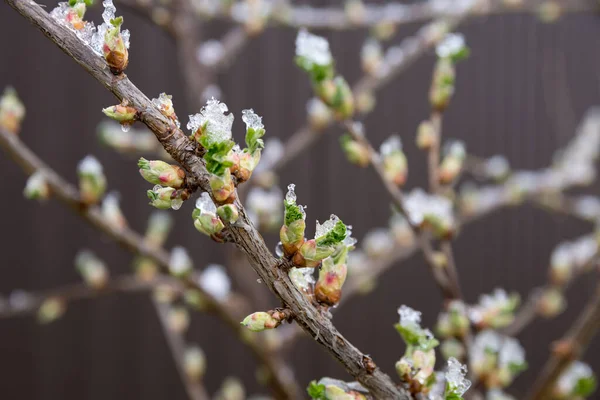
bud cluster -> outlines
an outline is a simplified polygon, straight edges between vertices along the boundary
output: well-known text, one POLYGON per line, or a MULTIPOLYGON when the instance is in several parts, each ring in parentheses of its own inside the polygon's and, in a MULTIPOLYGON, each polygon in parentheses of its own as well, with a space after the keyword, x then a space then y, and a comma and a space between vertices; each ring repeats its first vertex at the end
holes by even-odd
POLYGON ((312 34, 303 29, 300 30, 296 39, 296 62, 299 67, 309 74, 315 94, 332 110, 338 119, 347 119, 352 117, 354 113, 354 99, 352 91, 343 77, 335 75, 334 61, 330 51, 327 39, 312 34))
POLYGON ((469 310, 469 319, 476 325, 478 329, 487 329, 485 328, 499 329, 510 325, 514 319, 514 313, 520 302, 520 296, 515 293, 508 295, 504 289, 498 288, 491 294, 482 294, 479 299, 479 304, 472 306, 469 310))
POLYGON ((441 313, 438 317, 436 331, 439 336, 443 338, 461 338, 468 334, 470 327, 470 323, 467 314, 467 307, 461 300, 454 300, 449 303, 446 311, 441 313))
POLYGON ((438 59, 434 71, 432 83, 429 96, 432 109, 439 111, 444 111, 447 107, 454 93, 455 83, 455 64, 469 55, 469 50, 465 44, 464 37, 459 34, 449 34, 436 46, 436 52, 438 59))
POLYGON ((406 197, 404 205, 411 223, 411 224, 419 227, 423 229, 427 228, 432 230, 435 235, 439 237, 448 237, 454 234, 456 228, 452 202, 450 199, 439 195, 431 195, 419 188, 412 190, 406 197))
POLYGON ((147 195, 150 200, 150 205, 160 209, 167 209, 171 208, 175 210, 179 209, 184 201, 189 197, 189 192, 184 188, 185 184, 185 173, 183 169, 176 165, 172 165, 160 160, 148 160, 142 157, 138 160, 139 174, 147 181, 155 185, 153 189, 147 191, 147 195))

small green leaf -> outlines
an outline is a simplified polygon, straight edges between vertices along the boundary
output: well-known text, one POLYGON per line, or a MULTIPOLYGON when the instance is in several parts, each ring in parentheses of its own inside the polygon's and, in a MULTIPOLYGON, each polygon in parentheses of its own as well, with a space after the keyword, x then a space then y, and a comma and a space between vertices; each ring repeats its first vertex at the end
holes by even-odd
POLYGON ((315 381, 313 379, 313 382, 312 380, 307 388, 307 391, 309 395, 312 399, 319 400, 327 400, 326 397, 325 393, 326 389, 325 385, 319 384, 315 381))
POLYGON ((589 396, 596 390, 597 384, 596 378, 593 376, 591 376, 586 378, 582 378, 578 380, 573 390, 572 394, 576 396, 587 397, 589 396))
POLYGON ((347 230, 345 224, 340 220, 338 220, 335 226, 328 232, 324 235, 318 238, 316 238, 316 242, 317 246, 321 247, 332 246, 342 242, 346 238, 346 234, 347 230))
POLYGON ((260 129, 256 130, 252 128, 248 128, 246 134, 246 138, 245 138, 249 154, 252 154, 258 149, 264 148, 264 142, 261 138, 265 133, 265 129, 260 129))
POLYGON ((304 218, 304 215, 301 211, 299 206, 294 203, 289 203, 291 202, 284 201, 285 209, 285 225, 288 226, 295 221, 300 220, 304 218))
POLYGON ((119 28, 122 25, 123 21, 123 17, 121 16, 117 17, 110 20, 111 26, 112 24, 115 28, 119 28))

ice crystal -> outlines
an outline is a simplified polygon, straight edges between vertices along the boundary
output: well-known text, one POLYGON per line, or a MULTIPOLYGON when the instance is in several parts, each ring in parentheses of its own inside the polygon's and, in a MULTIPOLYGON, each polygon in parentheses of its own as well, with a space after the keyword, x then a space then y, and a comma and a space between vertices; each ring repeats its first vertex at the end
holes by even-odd
POLYGON ((459 361, 452 357, 448 358, 448 369, 445 375, 445 377, 453 393, 459 396, 461 396, 468 390, 471 385, 471 382, 465 378, 467 371, 467 365, 462 365, 459 361))
POLYGON ((115 18, 116 7, 114 5, 112 0, 104 0, 102 4, 104 8, 104 10, 102 14, 102 16, 104 23, 109 24, 111 20, 115 18))
POLYGON ((398 309, 398 313, 400 317, 400 325, 407 327, 413 327, 415 326, 419 327, 421 322, 421 312, 415 310, 405 305, 403 305, 398 309))
POLYGON ((180 246, 173 248, 170 256, 169 267, 170 272, 175 275, 180 275, 184 274, 188 272, 192 269, 193 263, 186 249, 180 246))
POLYGON ((330 50, 328 41, 325 38, 311 34, 304 29, 300 30, 296 39, 296 55, 303 58, 312 63, 321 66, 326 66, 332 63, 333 59, 330 50))
POLYGON ((286 202, 290 203, 295 204, 297 200, 297 196, 295 192, 295 184, 289 184, 287 188, 288 188, 288 192, 286 194, 285 198, 286 202))
POLYGON ((465 46, 465 40, 463 34, 457 34, 453 33, 447 35, 444 40, 439 43, 436 48, 436 52, 437 56, 441 58, 445 58, 452 57, 463 50, 465 46))
POLYGON ((103 170, 102 166, 98 160, 93 156, 89 155, 82 159, 79 163, 77 169, 79 174, 86 175, 98 175, 102 174, 103 170))
POLYGON ((226 104, 212 98, 207 103, 198 114, 189 116, 189 121, 187 125, 187 129, 194 133, 206 124, 206 129, 203 134, 207 135, 206 138, 209 146, 218 143, 231 139, 232 135, 231 131, 234 118, 233 114, 224 115, 229 110, 226 104))
POLYGON ((224 53, 224 48, 221 42, 217 40, 208 40, 199 46, 196 55, 198 62, 209 67, 214 66, 219 63, 224 53))
POLYGON ((279 258, 283 257, 284 253, 282 242, 278 242, 275 249, 275 253, 279 258))
POLYGON ((314 273, 315 269, 309 267, 307 268, 292 268, 289 273, 289 276, 291 280, 298 289, 304 292, 310 292, 315 282, 314 273))
POLYGON ((380 151, 381 155, 385 157, 394 153, 402 150, 402 143, 400 138, 397 134, 392 135, 382 143, 380 147, 380 151))
POLYGON ((321 225, 317 219, 316 224, 316 226, 315 239, 325 235, 331 231, 336 225, 339 221, 339 219, 336 215, 332 214, 330 217, 330 219, 326 221, 321 225))
POLYGON ((216 215, 217 208, 210 196, 207 192, 203 192, 197 200, 196 203, 196 208, 198 208, 202 214, 209 214, 216 215))
POLYGON ((247 129, 253 129, 255 130, 264 129, 264 125, 262 123, 262 117, 259 116, 255 113, 254 113, 253 109, 247 109, 242 111, 242 119, 246 125, 247 129))
POLYGON ((221 265, 211 264, 205 268, 199 277, 199 283, 203 290, 204 290, 216 299, 220 301, 226 300, 229 295, 231 288, 231 282, 225 270, 221 265))

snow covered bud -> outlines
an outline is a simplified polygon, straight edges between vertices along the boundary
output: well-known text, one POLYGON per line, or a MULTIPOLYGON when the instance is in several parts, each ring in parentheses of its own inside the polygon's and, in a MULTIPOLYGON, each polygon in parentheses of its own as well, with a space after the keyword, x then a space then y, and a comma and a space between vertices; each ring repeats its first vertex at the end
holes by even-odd
POLYGON ((168 213, 160 211, 155 211, 149 216, 147 228, 144 236, 144 240, 152 245, 157 246, 162 246, 166 239, 173 225, 173 219, 168 213))
POLYGON ((224 228, 224 224, 217 215, 217 208, 207 192, 203 192, 196 202, 196 207, 192 214, 192 217, 194 221, 194 225, 199 232, 203 233, 217 241, 221 242, 222 238, 219 234, 224 228))
POLYGON ((323 103, 320 99, 316 98, 311 98, 308 102, 306 107, 309 121, 311 128, 319 131, 327 127, 331 122, 334 116, 328 106, 323 103))
POLYGON ((90 155, 88 155, 78 164, 77 171, 79 178, 79 187, 81 199, 85 204, 96 204, 104 194, 107 184, 105 175, 104 175, 102 166, 96 158, 90 155))
POLYGON ((436 46, 436 54, 439 60, 448 60, 455 64, 467 58, 470 54, 470 50, 466 44, 464 36, 462 34, 450 33, 436 46))
POLYGON ((44 300, 38 310, 37 315, 38 322, 42 324, 47 324, 53 322, 58 319, 63 315, 66 310, 66 303, 63 299, 56 297, 51 297, 44 300))
POLYGON ((399 135, 393 135, 383 142, 380 148, 384 171, 386 179, 401 187, 406 182, 408 171, 408 166, 406 157, 402 150, 402 144, 399 135))
POLYGON ((121 104, 112 106, 102 109, 102 112, 108 117, 120 123, 123 131, 127 132, 131 126, 135 121, 137 117, 137 109, 128 105, 128 103, 125 99, 121 104))
POLYGON ((152 98, 152 103, 159 109, 162 114, 173 121, 178 128, 180 127, 180 123, 174 109, 172 98, 172 95, 168 95, 164 92, 159 95, 159 98, 152 98))
POLYGON ((204 291, 212 296, 218 301, 222 302, 226 301, 230 294, 231 290, 231 282, 224 267, 216 264, 210 264, 203 270, 198 279, 198 282, 200 286, 204 291))
POLYGON ((455 358, 448 358, 448 368, 445 376, 446 382, 446 386, 444 394, 444 399, 462 399, 463 394, 471 387, 471 382, 466 378, 467 370, 467 366, 462 364, 455 358))
POLYGON ((434 127, 431 121, 427 120, 420 123, 420 124, 417 130, 417 134, 416 143, 418 148, 422 150, 429 150, 433 146, 437 144, 439 140, 439 135, 437 131, 434 127))
MULTIPOLYGON (((207 103, 197 114, 189 116, 189 121, 186 128, 191 131, 191 138, 197 141, 208 150, 218 145, 228 143, 225 147, 230 146, 225 153, 222 147, 214 149, 213 152, 217 152, 221 156, 225 157, 234 144, 228 144, 232 137, 232 126, 234 118, 233 114, 227 114, 228 108, 226 104, 212 98, 207 103)), ((207 164, 209 160, 205 157, 207 164)), ((224 168, 231 166, 227 164, 224 168)), ((209 172, 216 173, 212 171, 209 168, 209 172)), ((219 160, 210 160, 213 162, 219 160)))
POLYGON ((121 34, 121 28, 123 21, 123 16, 110 19, 110 24, 104 36, 103 55, 112 73, 117 75, 123 72, 126 68, 128 64, 128 44, 121 34))
POLYGON ((23 194, 27 199, 36 200, 46 200, 50 197, 51 191, 42 172, 38 171, 29 177, 26 183, 23 194))
POLYGON ((80 31, 87 25, 83 19, 86 11, 86 6, 92 5, 92 1, 70 0, 67 2, 59 3, 58 6, 49 14, 60 22, 73 30, 80 31))
POLYGON ((420 324, 421 322, 421 312, 415 310, 403 304, 398 310, 398 314, 400 315, 400 321, 394 326, 407 345, 407 354, 415 349, 419 349, 423 351, 428 351, 436 347, 439 343, 428 329, 423 329, 420 324))
POLYGON ((239 216, 239 212, 237 206, 233 204, 226 204, 217 208, 217 213, 220 218, 224 221, 230 223, 234 223, 238 220, 239 216))
POLYGON ((164 187, 156 184, 153 189, 147 191, 147 197, 151 200, 149 204, 156 208, 164 210, 169 209, 178 210, 186 199, 189 198, 189 193, 185 190, 178 190, 171 187, 164 187))
POLYGON ((313 296, 313 287, 315 283, 314 272, 314 268, 307 267, 303 268, 294 268, 296 267, 290 269, 288 275, 295 287, 303 293, 308 296, 313 296))
POLYGON ((6 87, 0 99, 0 128, 5 129, 11 133, 18 134, 20 130, 22 120, 24 119, 26 111, 24 105, 19 98, 16 91, 11 87, 6 87))
POLYGON ((296 56, 295 61, 298 66, 310 75, 311 79, 315 84, 326 79, 331 79, 334 73, 333 60, 327 39, 314 35, 302 28, 298 33, 296 40, 296 56))
POLYGON ((361 167, 365 167, 369 165, 370 161, 370 154, 368 148, 364 145, 358 141, 352 139, 351 135, 345 134, 340 137, 340 143, 343 150, 349 162, 350 162, 361 167))
POLYGON ((125 217, 123 214, 119 204, 119 194, 115 192, 111 192, 105 196, 102 202, 101 208, 101 212, 105 220, 115 227, 115 228, 122 229, 127 226, 127 222, 125 217))
POLYGON ((285 256, 290 257, 296 253, 304 242, 304 235, 306 224, 305 222, 306 214, 303 206, 297 205, 297 198, 294 184, 290 184, 283 203, 285 208, 284 215, 284 224, 280 230, 280 238, 285 256))
POLYGON ((546 318, 552 318, 560 314, 566 307, 566 300, 561 290, 554 288, 548 288, 550 289, 545 289, 540 298, 538 303, 537 310, 539 314, 546 318))
POLYGON ((471 308, 469 312, 469 316, 472 322, 480 329, 488 328, 499 329, 510 325, 514 319, 514 313, 520 302, 520 296, 515 293, 508 295, 504 289, 498 288, 491 294, 484 294, 480 296, 479 303, 471 308))
POLYGON ((245 139, 247 146, 239 155, 239 163, 238 168, 231 168, 240 183, 247 181, 258 164, 261 157, 261 151, 264 147, 264 142, 262 138, 265 133, 264 125, 262 123, 262 117, 258 116, 252 109, 242 110, 242 118, 246 125, 246 137, 245 139))
POLYGON ((466 158, 466 152, 464 143, 460 141, 452 141, 445 146, 446 154, 441 163, 439 170, 439 178, 440 184, 445 185, 452 183, 458 176, 462 170, 465 158, 466 158))
POLYGON ((184 356, 184 366, 185 372, 189 379, 197 383, 204 375, 206 370, 206 357, 204 353, 200 347, 196 346, 191 346, 186 348, 184 356))
POLYGON ((334 111, 334 115, 341 120, 347 119, 352 117, 354 113, 354 98, 351 88, 343 77, 338 76, 333 79, 326 79, 314 85, 316 94, 320 97, 322 101, 334 111))
POLYGON ((562 374, 558 379, 555 385, 553 392, 554 398, 558 400, 577 399, 583 399, 592 395, 597 387, 597 381, 590 366, 580 361, 574 361, 562 374))
POLYGON ((525 351, 516 339, 502 335, 492 330, 483 330, 474 339, 472 348, 469 355, 469 364, 475 376, 482 380, 486 387, 491 388, 500 388, 508 386, 518 374, 527 368, 527 364, 525 360, 525 351))
POLYGON ((406 194, 405 206, 411 224, 424 228, 431 228, 436 236, 441 237, 451 237, 455 230, 455 222, 452 201, 446 197, 428 194, 420 188, 416 188, 407 195, 406 194))
POLYGON ((345 224, 335 215, 331 215, 329 220, 325 221, 322 226, 317 220, 316 232, 314 239, 306 241, 294 255, 292 260, 295 265, 299 267, 316 267, 326 258, 333 254, 336 250, 338 245, 344 242, 347 236, 347 229, 345 224))
POLYGON ((171 187, 177 189, 183 186, 185 177, 185 173, 183 169, 176 165, 172 165, 160 160, 152 160, 150 161, 142 157, 138 162, 139 171, 142 177, 147 181, 152 184, 171 187))
POLYGON ((316 283, 314 291, 315 296, 318 301, 329 306, 334 306, 339 303, 342 292, 342 287, 346 279, 347 273, 347 267, 344 260, 343 262, 335 262, 333 257, 329 257, 323 261, 322 265, 319 272, 319 277, 316 283))
POLYGON ((382 64, 383 60, 383 51, 380 43, 377 39, 369 38, 364 44, 361 50, 361 61, 363 70, 369 75, 376 76, 382 64))
POLYGON ((104 262, 94 255, 91 251, 83 250, 78 253, 75 259, 75 266, 77 270, 81 275, 85 283, 92 288, 98 290, 104 288, 108 282, 109 278, 108 270, 104 262))
POLYGON ((192 270, 193 266, 193 262, 188 253, 186 249, 182 247, 175 247, 172 251, 170 256, 169 265, 169 270, 172 275, 180 278, 189 275, 192 270))

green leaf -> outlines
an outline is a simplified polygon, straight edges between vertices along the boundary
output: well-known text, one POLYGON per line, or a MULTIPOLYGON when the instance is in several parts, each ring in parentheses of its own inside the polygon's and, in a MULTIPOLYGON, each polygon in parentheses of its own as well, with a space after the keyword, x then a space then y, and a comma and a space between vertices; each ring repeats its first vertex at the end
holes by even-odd
POLYGON ((412 329, 409 327, 404 326, 397 322, 394 326, 403 339, 407 345, 412 346, 419 346, 420 333, 416 329, 412 329))
POLYGON ((249 154, 252 154, 258 149, 264 148, 264 142, 261 138, 265 133, 265 129, 260 129, 256 130, 252 128, 248 128, 246 134, 246 138, 245 138, 249 154))
POLYGON ((321 384, 318 384, 315 380, 311 381, 308 387, 307 386, 307 391, 309 395, 312 399, 319 400, 327 400, 326 397, 325 393, 326 389, 325 385, 321 384))
POLYGON ((123 22, 123 18, 124 17, 120 16, 119 17, 111 19, 110 21, 111 25, 112 25, 116 28, 120 28, 123 22))
POLYGON ((326 65, 322 65, 316 64, 309 60, 304 57, 296 56, 295 59, 296 64, 303 70, 309 74, 311 79, 313 83, 317 83, 332 77, 334 71, 333 64, 326 65))
POLYGON ((572 394, 576 396, 587 397, 589 396, 596 390, 597 384, 596 378, 593 376, 591 376, 586 378, 582 378, 578 380, 573 390, 572 394))
POLYGON ((214 143, 209 147, 203 145, 207 150, 207 151, 203 158, 206 162, 206 167, 209 172, 216 175, 221 176, 225 173, 226 169, 232 166, 233 162, 227 157, 230 151, 235 144, 231 139, 223 142, 214 143))
POLYGON ((296 205, 295 202, 290 202, 284 201, 285 209, 285 225, 288 226, 295 221, 300 220, 304 218, 304 214, 300 211, 300 206, 296 205))
POLYGON ((324 235, 316 239, 316 245, 319 247, 332 246, 342 242, 346 238, 346 234, 347 230, 345 224, 340 220, 338 220, 335 226, 328 232, 324 235))

